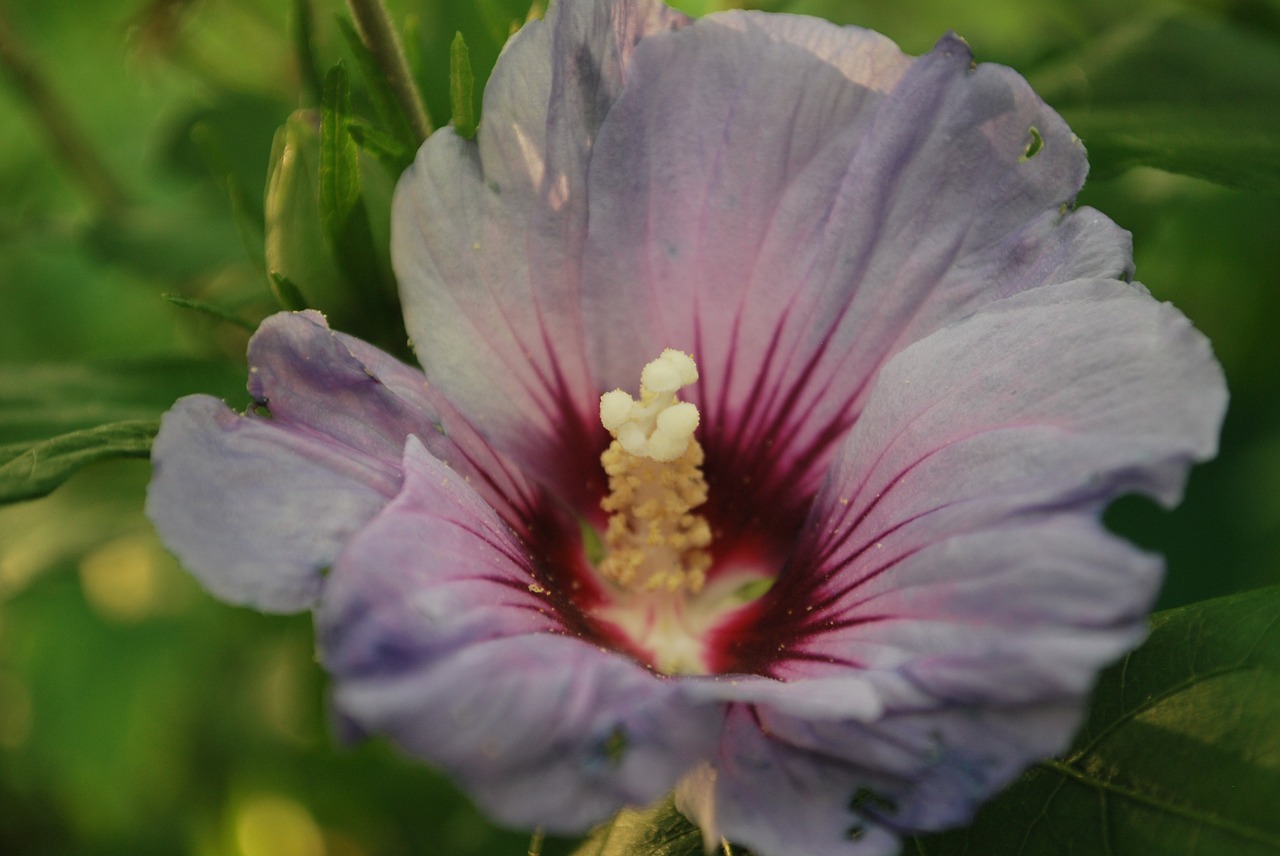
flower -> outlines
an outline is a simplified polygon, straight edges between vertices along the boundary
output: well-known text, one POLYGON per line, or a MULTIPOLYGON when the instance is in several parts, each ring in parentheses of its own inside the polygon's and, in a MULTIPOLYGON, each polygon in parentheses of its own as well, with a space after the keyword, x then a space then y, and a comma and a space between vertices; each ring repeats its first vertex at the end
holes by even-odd
POLYGON ((1140 642, 1161 563, 1105 531, 1099 515, 1113 497, 1136 491, 1173 505, 1192 462, 1212 457, 1227 393, 1208 344, 1180 314, 1131 281, 1129 236, 1096 210, 1070 207, 1087 171, 1082 144, 1012 70, 980 65, 954 35, 915 60, 875 33, 799 17, 729 12, 694 21, 652 0, 562 0, 511 39, 489 82, 477 141, 443 130, 429 139, 396 191, 393 244, 405 315, 423 371, 406 366, 307 312, 270 317, 249 345, 251 410, 242 416, 207 396, 180 400, 157 436, 148 509, 164 540, 216 596, 267 610, 313 609, 338 716, 355 734, 377 732, 450 773, 499 822, 572 832, 672 790, 706 830, 767 854, 892 854, 902 834, 957 825, 1030 762, 1064 748, 1099 668, 1140 642))

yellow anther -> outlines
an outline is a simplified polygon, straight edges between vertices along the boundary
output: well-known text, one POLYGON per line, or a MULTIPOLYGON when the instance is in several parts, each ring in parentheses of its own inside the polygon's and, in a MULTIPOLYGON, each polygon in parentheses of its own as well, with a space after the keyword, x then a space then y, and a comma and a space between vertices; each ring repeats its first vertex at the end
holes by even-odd
POLYGON ((701 471, 703 450, 693 435, 699 423, 699 412, 693 404, 676 400, 676 392, 697 380, 697 367, 688 355, 670 348, 643 369, 639 402, 620 389, 602 395, 599 409, 602 423, 616 439, 600 458, 612 491, 601 505, 611 516, 604 538, 607 551, 598 571, 621 586, 635 590, 697 593, 702 588, 710 561, 711 530, 705 518, 691 511, 706 501, 707 487, 701 471))
POLYGON ((600 416, 603 425, 626 451, 635 456, 669 463, 683 455, 698 425, 699 413, 693 404, 676 401, 675 394, 684 387, 697 381, 698 373, 692 358, 680 351, 667 348, 661 356, 644 367, 641 377, 641 399, 637 401, 624 391, 617 389, 602 395, 600 403, 600 416))

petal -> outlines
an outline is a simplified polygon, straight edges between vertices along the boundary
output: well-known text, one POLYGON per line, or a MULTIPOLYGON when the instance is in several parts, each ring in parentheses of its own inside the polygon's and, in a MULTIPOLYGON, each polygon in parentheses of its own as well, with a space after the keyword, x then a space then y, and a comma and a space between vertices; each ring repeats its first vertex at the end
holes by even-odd
POLYGON ((860 411, 876 369, 898 349, 992 300, 1039 285, 1086 276, 1120 276, 1130 268, 1129 237, 1094 210, 1061 213, 1081 185, 1086 169, 1084 150, 1065 125, 1014 72, 995 66, 971 67, 971 54, 954 36, 942 40, 932 54, 912 62, 880 35, 817 21, 740 12, 703 18, 687 29, 647 39, 636 51, 626 88, 600 130, 588 185, 591 209, 583 294, 592 358, 606 386, 625 383, 644 354, 668 345, 694 352, 704 380, 699 386, 709 473, 721 468, 784 495, 811 499, 839 442, 860 411), (1023 160, 1033 127, 1042 143, 1036 156, 1023 160))
POLYGON ((770 820, 761 819, 764 788, 792 786, 800 795, 824 782, 844 788, 844 805, 863 786, 894 804, 892 813, 864 805, 863 825, 909 830, 934 829, 965 821, 976 806, 1034 759, 1058 750, 1069 740, 1098 669, 1141 641, 1145 614, 1159 583, 1160 563, 1107 533, 1098 520, 1107 502, 1123 493, 1140 490, 1169 505, 1178 499, 1190 463, 1212 456, 1227 397, 1222 376, 1206 342, 1174 308, 1153 301, 1140 287, 1112 281, 1077 281, 1008 298, 903 350, 883 368, 865 410, 844 445, 798 551, 749 623, 752 635, 729 643, 740 669, 762 670, 782 680, 848 679, 875 688, 885 712, 876 722, 798 715, 765 699, 722 742, 716 813, 727 835, 764 848, 770 820))
POLYGON ((319 313, 281 313, 264 321, 249 345, 250 394, 271 416, 237 415, 220 402, 202 395, 181 400, 166 416, 152 452, 155 470, 146 507, 166 544, 219 598, 272 611, 302 609, 315 601, 325 569, 333 562, 345 540, 399 490, 402 448, 408 434, 421 434, 433 452, 468 479, 516 525, 521 525, 535 505, 534 491, 455 414, 445 400, 427 388, 422 374, 367 344, 329 330, 319 313))
POLYGON ((632 48, 646 34, 683 25, 688 19, 653 0, 620 0, 616 2, 554 3, 545 20, 525 25, 506 47, 487 86, 478 143, 461 140, 448 128, 430 137, 397 189, 393 219, 393 252, 408 328, 428 375, 478 425, 503 448, 570 497, 600 492, 581 489, 575 469, 597 479, 594 457, 605 444, 596 414, 598 389, 585 360, 580 309, 580 249, 587 227, 586 174, 596 129, 617 96, 632 48))
MULTIPOLYGON (((1032 291, 1004 300, 909 347, 882 370, 868 405, 840 451, 803 539, 751 622, 761 638, 738 642, 739 671, 771 670, 779 644, 789 651, 805 640, 823 638, 822 626, 875 615, 877 596, 912 585, 915 573, 935 572, 933 553, 949 538, 987 533, 1021 537, 1026 527, 1066 527, 1061 556, 1030 550, 1044 571, 1028 560, 1027 583, 1033 593, 1058 573, 1082 573, 1093 562, 1126 569, 1115 582, 1126 587, 1133 573, 1145 576, 1143 586, 1126 589, 1123 600, 1101 604, 1115 616, 1136 621, 1147 604, 1142 594, 1155 582, 1122 551, 1114 551, 1096 520, 1107 503, 1125 492, 1144 492, 1169 505, 1177 501, 1190 463, 1212 456, 1226 399, 1225 383, 1207 342, 1173 307, 1153 301, 1140 286, 1111 281, 1080 281, 1032 291)), ((981 562, 994 542, 972 544, 973 561, 952 557, 967 576, 1003 571, 1004 558, 981 562)), ((846 650, 839 655, 865 666, 877 652, 846 650)), ((933 582, 960 579, 942 563, 933 582)), ((1011 592, 1003 598, 1012 611, 1023 608, 1011 592)), ((849 632, 877 633, 891 621, 849 632)), ((1080 578, 1087 594, 1098 582, 1089 576, 1080 578)))
POLYGON ((239 416, 215 398, 194 395, 180 400, 165 416, 152 450, 153 473, 145 509, 166 546, 217 598, 266 611, 293 611, 307 608, 317 599, 325 570, 333 561, 345 540, 393 495, 399 478, 393 469, 370 457, 351 454, 346 448, 322 438, 278 428, 268 420, 239 416))
POLYGON ((318 624, 325 664, 336 680, 335 706, 359 731, 388 733, 402 748, 443 767, 487 810, 501 822, 568 832, 582 830, 626 804, 647 804, 665 792, 713 747, 719 714, 714 705, 696 705, 679 682, 665 681, 626 657, 605 650, 564 606, 536 559, 463 480, 411 440, 406 451, 404 489, 352 542, 335 566, 318 624))
POLYGON ((536 506, 536 490, 514 466, 488 444, 438 390, 428 385, 423 373, 359 339, 329 329, 320 313, 281 313, 266 320, 249 346, 250 394, 269 408, 274 424, 326 435, 334 442, 374 457, 398 472, 407 435, 417 435, 433 455, 469 479, 489 504, 499 509, 509 523, 520 527, 536 506))
POLYGON ((954 708, 945 715, 904 713, 876 723, 817 721, 786 716, 756 707, 737 706, 727 715, 721 754, 716 761, 714 816, 724 837, 765 855, 820 856, 834 852, 863 856, 900 853, 900 835, 952 826, 967 820, 977 805, 1005 784, 1032 758, 1043 757, 1062 747, 1058 735, 1070 735, 1078 723, 1077 705, 1047 704, 1006 709, 954 708))

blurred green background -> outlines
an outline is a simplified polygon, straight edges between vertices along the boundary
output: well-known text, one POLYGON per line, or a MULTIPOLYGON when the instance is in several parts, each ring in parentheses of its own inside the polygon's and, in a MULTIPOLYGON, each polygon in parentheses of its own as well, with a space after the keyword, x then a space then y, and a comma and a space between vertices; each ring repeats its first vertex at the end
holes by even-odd
MULTIPOLYGON (((525 853, 528 835, 494 830, 444 779, 376 742, 344 749, 330 736, 308 618, 267 617, 217 604, 175 566, 140 514, 148 467, 139 460, 97 463, 46 498, 0 508, 0 854, 199 854, 203 856, 324 856, 525 853)), ((41 390, 92 389, 95 366, 142 377, 124 409, 146 416, 184 392, 209 391, 243 407, 244 327, 165 300, 162 293, 201 302, 251 324, 277 308, 263 263, 262 205, 277 131, 299 107, 316 107, 322 74, 340 58, 353 73, 357 116, 374 112, 334 17, 346 13, 338 0, 98 0, 76 3, 0 0, 0 44, 8 64, 0 89, 0 445, 39 433, 41 390), (67 125, 54 133, 50 102, 65 107, 67 125), (311 54, 298 48, 309 18, 311 54)), ((798 0, 763 5, 876 28, 918 54, 951 28, 967 38, 979 59, 1013 65, 1066 117, 1090 150, 1095 171, 1079 201, 1096 206, 1134 233, 1138 276, 1160 298, 1174 301, 1216 343, 1233 395, 1220 459, 1195 471, 1186 502, 1172 514, 1126 498, 1108 513, 1112 527, 1169 557, 1164 607, 1280 581, 1280 351, 1273 326, 1280 322, 1280 2, 1148 2, 997 0, 991 2, 798 0)), ((470 49, 478 93, 504 39, 529 13, 525 0, 399 0, 389 3, 436 123, 449 120, 450 42, 461 31, 470 49)), ((385 203, 393 178, 375 159, 361 160, 373 243, 385 242, 385 203)), ((336 283, 316 298, 345 330, 377 325, 370 309, 336 283)), ((98 414, 90 407, 69 417, 79 426, 94 424, 98 414)), ((692 0, 677 5, 701 15, 719 4, 692 0)), ((297 114, 295 131, 305 139, 313 114, 297 114)), ((566 853, 569 842, 549 841, 546 854, 566 853)))

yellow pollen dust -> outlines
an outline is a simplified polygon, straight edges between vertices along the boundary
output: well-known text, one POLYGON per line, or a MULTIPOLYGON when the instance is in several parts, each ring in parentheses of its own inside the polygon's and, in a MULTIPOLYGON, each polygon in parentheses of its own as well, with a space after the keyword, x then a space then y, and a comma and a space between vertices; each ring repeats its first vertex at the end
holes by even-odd
POLYGON ((615 439, 600 458, 609 480, 610 495, 602 501, 602 508, 611 514, 604 539, 607 552, 598 569, 603 576, 631 590, 698 593, 703 586, 710 563, 711 530, 705 518, 692 512, 707 500, 707 485, 701 471, 703 451, 693 434, 699 424, 699 412, 692 403, 678 401, 675 393, 699 379, 694 359, 682 352, 669 348, 642 370, 640 401, 619 389, 602 395, 600 405, 601 422, 615 439))

